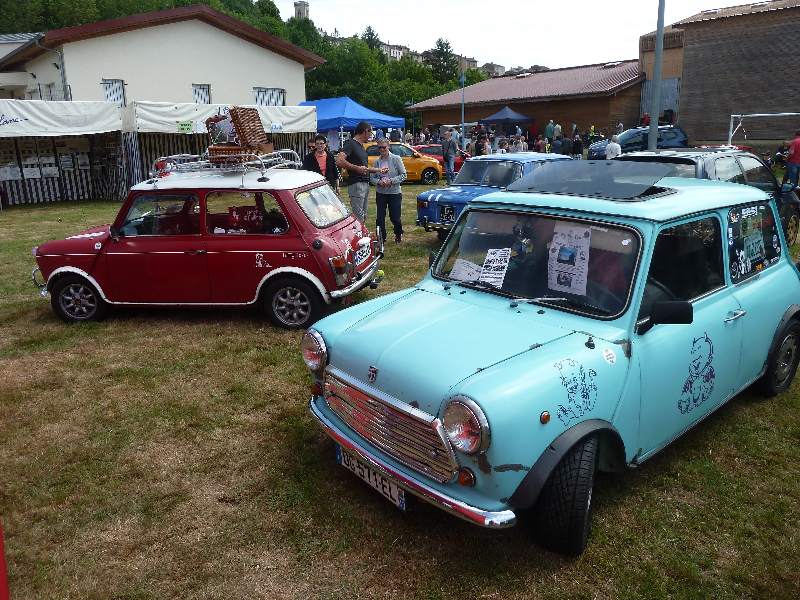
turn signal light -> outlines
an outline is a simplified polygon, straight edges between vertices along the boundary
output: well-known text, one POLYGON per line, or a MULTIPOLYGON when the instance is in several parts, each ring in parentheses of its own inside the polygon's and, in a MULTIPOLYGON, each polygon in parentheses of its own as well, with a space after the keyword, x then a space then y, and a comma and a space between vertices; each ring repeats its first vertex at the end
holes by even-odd
POLYGON ((547 411, 543 411, 540 415, 540 423, 543 424, 547 424, 550 420, 550 413, 547 411))
POLYGON ((346 260, 345 256, 341 255, 340 256, 336 256, 330 259, 330 263, 333 268, 339 270, 344 270, 346 266, 346 260))
POLYGON ((323 388, 321 383, 318 381, 311 385, 311 392, 313 396, 321 396, 323 393, 323 388))
POLYGON ((426 201, 418 200, 417 203, 417 208, 427 208, 428 206, 428 202, 426 201))
POLYGON ((465 467, 461 467, 458 472, 457 479, 459 484, 466 487, 473 487, 475 484, 475 476, 473 472, 469 469, 465 467))

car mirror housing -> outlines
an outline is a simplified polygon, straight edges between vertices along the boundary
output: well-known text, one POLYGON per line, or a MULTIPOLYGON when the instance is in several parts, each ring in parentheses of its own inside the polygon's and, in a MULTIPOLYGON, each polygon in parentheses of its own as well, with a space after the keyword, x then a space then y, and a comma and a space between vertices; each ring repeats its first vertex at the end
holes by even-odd
POLYGON ((652 304, 649 318, 637 327, 637 334, 642 335, 658 324, 691 324, 693 321, 693 305, 687 301, 659 301, 652 304))
POLYGON ((113 241, 118 242, 121 236, 120 232, 116 227, 112 225, 109 229, 109 234, 113 241))

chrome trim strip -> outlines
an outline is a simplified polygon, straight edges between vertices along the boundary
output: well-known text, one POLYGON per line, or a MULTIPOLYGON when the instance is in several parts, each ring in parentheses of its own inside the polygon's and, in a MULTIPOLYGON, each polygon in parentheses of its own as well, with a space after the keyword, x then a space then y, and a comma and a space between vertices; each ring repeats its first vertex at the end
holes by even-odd
POLYGON ((378 269, 380 260, 376 258, 371 266, 365 271, 361 273, 361 277, 348 287, 332 291, 330 293, 331 298, 336 299, 346 296, 357 291, 370 284, 375 273, 378 269))
POLYGON ((496 529, 512 527, 516 522, 516 515, 512 510, 494 511, 487 511, 470 505, 438 491, 422 482, 405 475, 396 470, 381 459, 356 442, 352 440, 317 408, 312 396, 309 406, 311 414, 318 422, 328 436, 345 448, 354 453, 361 459, 384 476, 389 478, 405 490, 449 513, 470 522, 484 527, 496 529))
POLYGON ((41 276, 41 269, 37 266, 32 270, 31 275, 32 280, 35 286, 41 290, 45 290, 46 286, 46 282, 40 283, 37 279, 36 275, 37 271, 41 276))

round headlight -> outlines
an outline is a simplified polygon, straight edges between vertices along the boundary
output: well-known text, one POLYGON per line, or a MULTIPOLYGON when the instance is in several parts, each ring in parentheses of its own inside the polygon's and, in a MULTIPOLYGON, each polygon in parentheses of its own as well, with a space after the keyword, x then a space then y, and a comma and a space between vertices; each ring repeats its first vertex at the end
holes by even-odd
POLYGON ((461 396, 456 396, 446 407, 443 416, 443 427, 450 442, 456 449, 466 454, 473 454, 484 451, 489 447, 490 435, 488 422, 483 412, 475 402, 468 398, 461 396))
POLYGON ((327 363, 327 350, 323 337, 316 331, 310 328, 303 336, 301 344, 301 350, 304 362, 311 371, 315 372, 319 372, 323 370, 327 363))

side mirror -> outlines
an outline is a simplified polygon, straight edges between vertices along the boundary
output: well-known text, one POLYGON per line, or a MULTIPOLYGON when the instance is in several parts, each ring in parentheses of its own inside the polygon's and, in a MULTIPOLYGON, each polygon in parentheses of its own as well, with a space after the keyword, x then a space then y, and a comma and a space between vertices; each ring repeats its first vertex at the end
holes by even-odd
POLYGON ((112 225, 109 230, 109 234, 111 238, 114 242, 118 242, 120 238, 120 232, 116 227, 112 225))
POLYGON ((687 301, 661 301, 654 302, 651 308, 649 319, 641 324, 637 328, 637 334, 642 335, 651 329, 654 325, 661 324, 691 324, 693 321, 693 305, 687 301))

